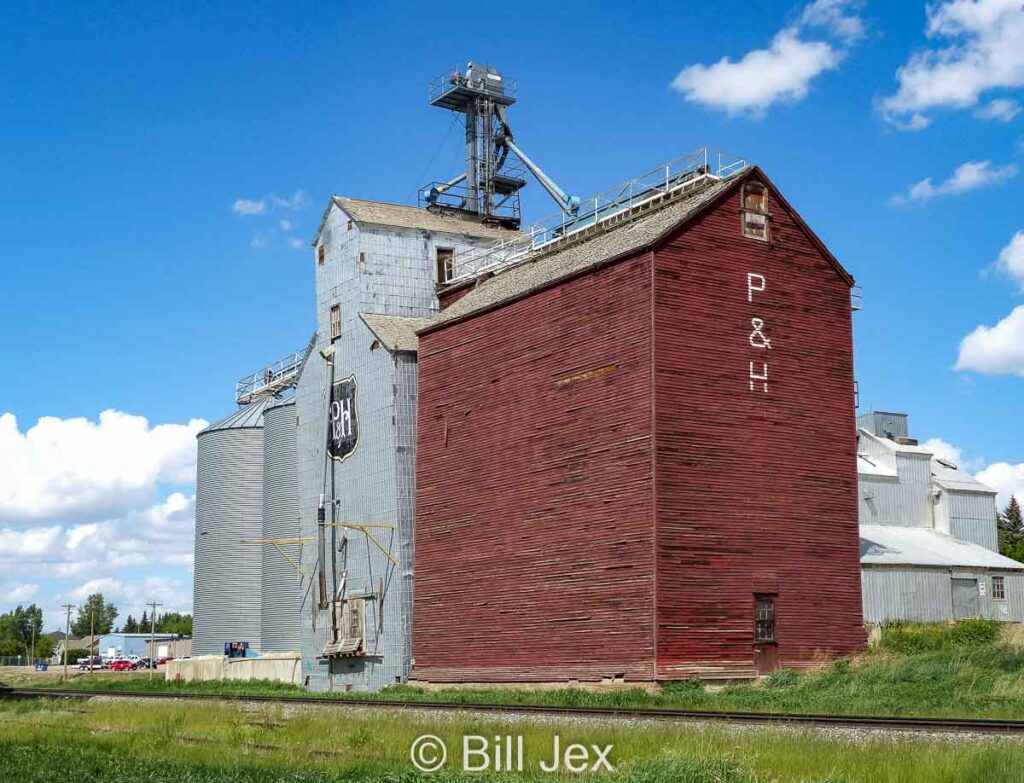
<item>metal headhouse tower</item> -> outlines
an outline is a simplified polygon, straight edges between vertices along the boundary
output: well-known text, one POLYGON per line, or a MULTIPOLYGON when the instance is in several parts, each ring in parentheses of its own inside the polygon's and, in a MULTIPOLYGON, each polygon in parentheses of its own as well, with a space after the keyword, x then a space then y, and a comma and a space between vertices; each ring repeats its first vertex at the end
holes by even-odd
POLYGON ((567 194, 515 145, 506 110, 516 102, 516 89, 495 68, 470 62, 463 73, 455 68, 430 84, 429 101, 431 105, 465 115, 466 172, 446 182, 434 182, 420 190, 420 203, 434 211, 461 212, 477 216, 482 222, 517 229, 520 223, 520 205, 519 192, 526 184, 525 174, 527 169, 566 213, 573 214, 580 203, 578 198, 567 194), (515 154, 518 162, 509 161, 509 151, 515 154))

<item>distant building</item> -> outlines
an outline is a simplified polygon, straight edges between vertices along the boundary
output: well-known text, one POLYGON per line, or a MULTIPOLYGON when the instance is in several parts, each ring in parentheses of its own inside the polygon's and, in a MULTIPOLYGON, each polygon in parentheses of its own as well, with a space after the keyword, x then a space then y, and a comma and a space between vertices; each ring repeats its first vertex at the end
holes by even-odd
MULTIPOLYGON (((95 653, 96 642, 99 638, 99 636, 81 638, 71 637, 64 638, 63 632, 59 632, 59 638, 57 638, 54 653, 50 660, 54 663, 62 663, 64 655, 65 648, 70 651, 77 650, 88 650, 95 653)), ((69 658, 69 663, 75 663, 74 659, 69 658)))
POLYGON ((865 622, 880 623, 901 620, 927 622, 946 621, 978 616, 1007 621, 1024 621, 1024 564, 998 554, 996 491, 909 438, 907 413, 870 412, 858 418, 858 470, 862 581, 865 622))
POLYGON ((158 633, 154 635, 147 633, 111 633, 98 636, 98 645, 97 654, 106 659, 122 658, 136 655, 141 657, 146 654, 147 645, 151 639, 162 641, 168 641, 178 639, 178 634, 164 634, 158 633))

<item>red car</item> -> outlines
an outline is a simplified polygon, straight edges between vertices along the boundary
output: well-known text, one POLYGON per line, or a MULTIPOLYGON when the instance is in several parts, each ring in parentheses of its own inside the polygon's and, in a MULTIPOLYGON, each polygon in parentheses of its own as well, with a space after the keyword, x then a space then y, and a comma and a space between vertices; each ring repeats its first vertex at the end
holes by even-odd
POLYGON ((131 661, 125 660, 116 660, 111 664, 110 669, 114 671, 131 671, 135 669, 135 665, 131 661))

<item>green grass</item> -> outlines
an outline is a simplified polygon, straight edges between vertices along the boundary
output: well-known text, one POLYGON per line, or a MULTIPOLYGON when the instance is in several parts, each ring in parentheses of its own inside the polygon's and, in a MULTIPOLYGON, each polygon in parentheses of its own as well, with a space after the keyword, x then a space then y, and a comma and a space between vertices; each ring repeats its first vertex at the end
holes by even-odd
POLYGON ((277 783, 329 783, 360 780, 469 782, 536 781, 576 777, 539 774, 535 762, 546 755, 555 733, 564 741, 613 745, 611 760, 617 771, 599 777, 629 783, 680 781, 687 783, 946 783, 999 783, 1019 780, 1024 764, 1024 743, 1004 738, 963 745, 915 736, 854 741, 823 737, 815 733, 748 728, 741 731, 659 723, 554 721, 534 722, 444 714, 327 711, 276 704, 251 707, 218 703, 159 703, 30 700, 0 703, 0 780, 22 783, 95 783, 277 783), (485 736, 523 734, 528 772, 514 774, 445 772, 431 775, 417 774, 407 756, 413 739, 424 733, 438 734, 451 748, 449 769, 459 769, 459 740, 465 733, 485 736))
MULTIPOLYGON (((999 625, 989 621, 968 621, 955 625, 895 625, 884 630, 879 644, 855 660, 839 660, 806 675, 783 669, 759 682, 734 684, 722 689, 709 689, 698 681, 667 683, 657 695, 635 688, 599 692, 577 688, 550 690, 481 688, 477 689, 452 688, 429 690, 407 685, 392 686, 377 694, 321 694, 322 699, 381 699, 435 702, 533 705, 697 709, 702 710, 917 716, 1024 718, 1024 649, 1003 639, 999 625)), ((311 695, 298 687, 268 682, 220 682, 186 683, 138 678, 93 678, 87 676, 74 679, 68 686, 85 689, 203 693, 213 695, 311 695)))

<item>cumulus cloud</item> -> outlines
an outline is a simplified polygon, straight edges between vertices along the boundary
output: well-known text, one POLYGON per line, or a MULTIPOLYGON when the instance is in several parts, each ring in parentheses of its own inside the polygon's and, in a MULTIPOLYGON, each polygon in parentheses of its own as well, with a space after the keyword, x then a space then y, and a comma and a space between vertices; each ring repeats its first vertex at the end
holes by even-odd
POLYGON ((897 91, 879 102, 883 118, 897 127, 912 130, 924 128, 931 122, 933 112, 942 109, 965 109, 977 106, 985 93, 995 89, 1020 88, 1024 83, 1024 5, 1018 0, 950 0, 926 7, 926 36, 934 45, 914 53, 896 73, 897 91))
POLYGON ((889 199, 890 206, 905 206, 911 203, 929 201, 941 196, 956 195, 993 185, 1014 177, 1019 173, 1019 167, 1014 163, 995 167, 990 160, 970 161, 960 165, 948 179, 936 185, 930 176, 912 185, 905 194, 898 194, 889 199))
POLYGON ((1015 233, 1010 241, 1000 252, 994 266, 1000 272, 1016 282, 1022 292, 1024 292, 1024 229, 1015 233))
POLYGON ((35 425, 22 432, 13 413, 0 414, 0 522, 68 523, 94 521, 146 506, 158 484, 192 485, 195 475, 196 435, 208 422, 195 418, 187 424, 162 424, 153 426, 143 417, 107 409, 94 421, 84 418, 41 417, 35 425))
POLYGON ((996 120, 1004 122, 1010 122, 1021 112, 1021 105, 1016 101, 1008 99, 995 99, 975 111, 975 116, 981 119, 992 120, 996 120))
POLYGON ((981 325, 961 340, 955 370, 972 371, 990 375, 1014 374, 1024 378, 1024 305, 1019 305, 1006 317, 993 326, 981 325))
POLYGON ((267 208, 267 204, 264 199, 254 200, 242 198, 238 198, 233 204, 232 209, 235 213, 241 216, 249 216, 262 214, 266 212, 267 208))
POLYGON ((997 502, 1001 511, 1006 506, 1011 496, 1016 496, 1019 501, 1024 502, 1024 463, 997 462, 987 466, 977 474, 976 478, 994 489, 998 491, 997 502))
POLYGON ((920 445, 931 452, 938 458, 959 465, 962 459, 963 454, 961 449, 939 438, 931 438, 920 445))
POLYGON ((837 68, 846 55, 847 47, 864 34, 863 22, 855 12, 862 3, 849 0, 817 0, 804 8, 797 22, 783 29, 775 35, 768 48, 752 50, 736 61, 726 57, 711 65, 695 64, 684 68, 671 83, 672 88, 682 93, 688 101, 725 111, 731 115, 747 112, 759 117, 772 105, 778 102, 794 102, 806 97, 812 80, 827 71, 837 68), (806 34, 812 27, 840 40, 836 43, 821 40, 807 40, 806 34))
POLYGON ((82 604, 92 593, 102 593, 105 599, 114 603, 119 609, 118 622, 122 621, 128 614, 132 614, 138 619, 143 611, 147 609, 146 603, 154 600, 163 605, 157 610, 161 614, 168 612, 190 612, 192 603, 191 584, 179 579, 154 578, 131 582, 124 581, 114 578, 99 578, 90 580, 56 596, 57 602, 82 604))
POLYGON ((3 596, 5 600, 13 604, 32 601, 39 591, 39 585, 28 583, 0 582, 0 596, 3 596))

